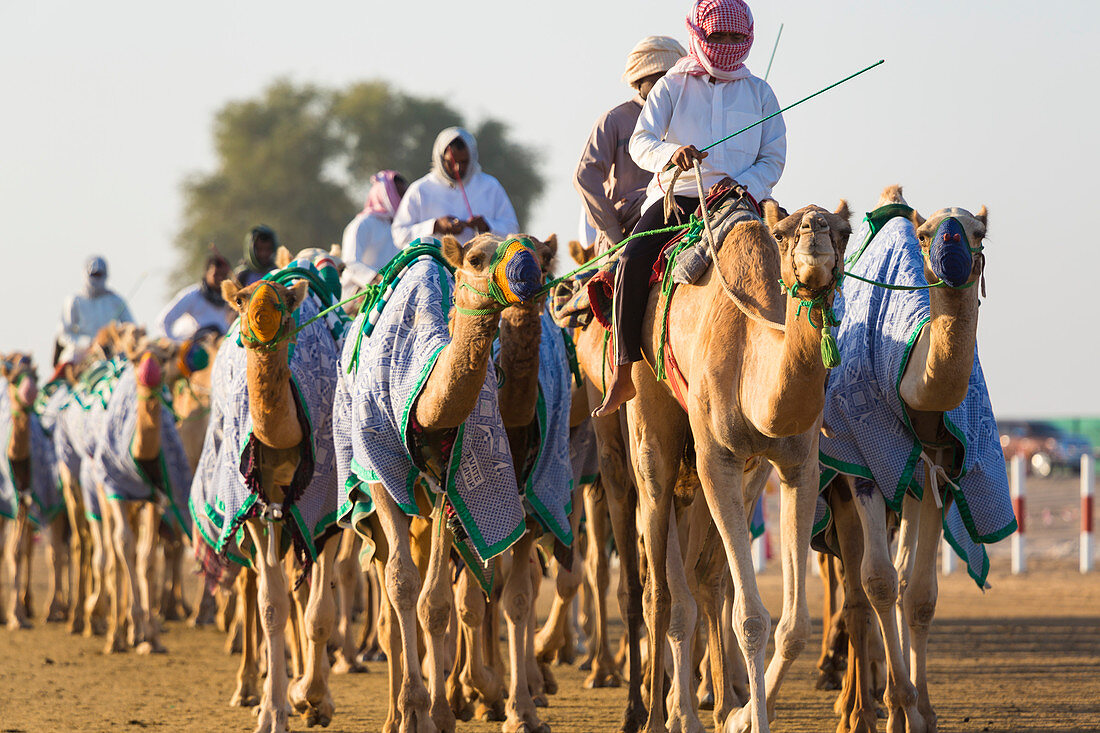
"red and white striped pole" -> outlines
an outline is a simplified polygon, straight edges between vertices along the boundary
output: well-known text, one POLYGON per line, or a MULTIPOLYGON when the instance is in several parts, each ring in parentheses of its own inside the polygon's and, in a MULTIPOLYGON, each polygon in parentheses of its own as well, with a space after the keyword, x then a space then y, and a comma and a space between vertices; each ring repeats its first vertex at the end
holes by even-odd
POLYGON ((1095 459, 1091 454, 1085 453, 1081 459, 1081 524, 1080 547, 1080 573, 1091 573, 1093 566, 1094 545, 1093 530, 1093 500, 1095 488, 1095 459))
POLYGON ((941 539, 941 573, 945 576, 950 575, 955 571, 957 558, 953 549, 945 537, 941 539))
POLYGON ((1024 460, 1021 455, 1016 455, 1011 460, 1010 487, 1014 511, 1018 525, 1018 531, 1012 535, 1011 553, 1012 557, 1012 574, 1018 574, 1027 573, 1026 552, 1026 526, 1025 522, 1026 486, 1026 474, 1024 460))
POLYGON ((766 570, 767 562, 771 555, 766 513, 766 490, 761 492, 760 500, 761 504, 761 515, 764 521, 764 533, 753 541, 751 547, 755 573, 762 573, 766 570))

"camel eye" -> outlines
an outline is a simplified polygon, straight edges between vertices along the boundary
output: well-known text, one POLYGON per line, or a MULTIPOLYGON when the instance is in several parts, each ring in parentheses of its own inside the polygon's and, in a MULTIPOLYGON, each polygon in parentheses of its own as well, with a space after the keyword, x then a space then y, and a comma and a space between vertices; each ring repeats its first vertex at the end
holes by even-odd
POLYGON ((483 259, 481 255, 470 255, 469 262, 472 267, 478 268, 482 265, 483 259))

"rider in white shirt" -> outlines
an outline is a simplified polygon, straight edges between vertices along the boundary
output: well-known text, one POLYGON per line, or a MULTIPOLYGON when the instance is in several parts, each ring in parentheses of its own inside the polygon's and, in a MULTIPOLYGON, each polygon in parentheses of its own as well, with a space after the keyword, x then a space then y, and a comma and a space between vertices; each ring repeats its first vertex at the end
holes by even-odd
POLYGON ((213 250, 205 260, 203 278, 196 284, 181 290, 169 304, 162 310, 157 319, 156 328, 158 333, 178 342, 182 342, 191 338, 200 330, 216 330, 221 334, 225 334, 235 315, 221 297, 221 282, 230 275, 229 261, 213 250))
POLYGON ((75 361, 89 349, 98 331, 112 321, 133 322, 132 316, 124 299, 106 286, 108 271, 106 259, 95 255, 85 262, 85 284, 84 289, 68 298, 62 312, 61 325, 57 338, 58 355, 57 363, 75 361))

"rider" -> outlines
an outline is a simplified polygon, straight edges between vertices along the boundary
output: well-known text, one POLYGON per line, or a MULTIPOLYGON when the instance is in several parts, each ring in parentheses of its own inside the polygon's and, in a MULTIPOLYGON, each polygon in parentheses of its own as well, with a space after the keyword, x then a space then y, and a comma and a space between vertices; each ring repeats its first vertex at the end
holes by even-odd
MULTIPOLYGON (((640 167, 653 172, 641 218, 633 231, 637 234, 675 224, 675 217, 666 221, 663 209, 664 192, 671 183, 672 171, 663 171, 670 164, 688 173, 677 180, 673 191, 678 209, 692 213, 699 203, 692 163, 699 160, 704 188, 736 181, 758 201, 769 197, 783 170, 786 154, 785 125, 780 115, 703 153, 698 148, 780 110, 769 84, 754 75, 743 65, 753 43, 753 22, 750 9, 743 0, 696 0, 687 20, 691 50, 651 89, 629 144, 630 154, 640 167)), ((603 403, 592 413, 597 416, 609 415, 635 395, 630 366, 641 359, 642 319, 648 299, 650 272, 663 247, 674 234, 639 236, 623 248, 616 272, 614 293, 615 368, 603 403)))
POLYGON ((344 229, 340 254, 345 263, 359 262, 375 271, 379 270, 397 254, 391 231, 393 219, 402 198, 408 188, 408 181, 394 170, 383 170, 372 176, 370 189, 363 209, 344 229))
POLYGON ((234 278, 242 287, 246 287, 263 278, 265 274, 275 269, 275 256, 278 245, 277 235, 270 227, 261 224, 252 228, 245 238, 243 262, 234 273, 234 278))
POLYGON ((125 300, 106 286, 108 273, 107 262, 103 257, 93 256, 85 262, 85 283, 83 291, 70 296, 63 309, 61 326, 56 341, 55 364, 77 361, 86 353, 98 331, 111 322, 134 322, 125 300))
POLYGON ((157 331, 179 343, 191 338, 201 329, 216 330, 221 334, 226 333, 229 324, 236 315, 224 301, 221 294, 221 282, 226 279, 230 272, 229 262, 213 248, 205 260, 203 277, 199 282, 180 291, 172 301, 161 312, 157 319, 157 331))
POLYGON ((478 234, 490 231, 503 237, 518 231, 517 217, 507 194, 498 180, 481 169, 476 141, 472 134, 460 127, 449 127, 439 133, 433 146, 431 171, 410 185, 394 217, 392 229, 394 243, 399 249, 418 238, 452 234, 463 244, 478 234))
POLYGON ((588 224, 596 229, 597 252, 601 253, 620 242, 632 230, 640 215, 647 185, 653 176, 641 169, 629 155, 628 144, 647 96, 656 83, 686 52, 676 40, 665 36, 650 36, 641 40, 629 53, 622 79, 635 90, 636 96, 605 113, 595 124, 577 167, 574 184, 581 197, 588 224))

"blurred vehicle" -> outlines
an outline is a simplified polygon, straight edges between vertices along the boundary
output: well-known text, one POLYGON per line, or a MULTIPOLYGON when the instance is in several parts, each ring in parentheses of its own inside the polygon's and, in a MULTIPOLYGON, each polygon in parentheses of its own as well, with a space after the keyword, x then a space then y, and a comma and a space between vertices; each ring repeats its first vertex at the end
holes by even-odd
POLYGON ((1094 451, 1091 442, 1084 436, 1068 432, 1048 422, 1011 420, 999 422, 1000 441, 1007 462, 1017 455, 1023 456, 1029 471, 1043 477, 1049 476, 1056 470, 1079 472, 1082 455, 1094 451))

